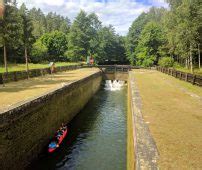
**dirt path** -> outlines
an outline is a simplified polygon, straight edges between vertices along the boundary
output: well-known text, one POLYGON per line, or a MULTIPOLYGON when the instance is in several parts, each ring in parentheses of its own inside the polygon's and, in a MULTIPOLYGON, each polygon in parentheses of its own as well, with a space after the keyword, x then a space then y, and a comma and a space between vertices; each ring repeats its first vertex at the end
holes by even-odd
POLYGON ((67 84, 85 77, 99 71, 99 69, 93 68, 87 68, 83 69, 75 70, 67 72, 63 72, 51 75, 47 75, 43 77, 32 78, 32 79, 9 83, 4 87, 0 86, 0 112, 1 112, 10 108, 14 106, 35 98, 51 91, 67 84))
POLYGON ((149 128, 158 148, 160 158, 158 164, 159 162, 160 169, 202 169, 202 108, 202 88, 192 85, 186 82, 183 82, 172 77, 156 71, 146 70, 134 70, 134 75, 138 86, 142 101, 142 111, 143 117, 145 121, 149 126, 149 128))

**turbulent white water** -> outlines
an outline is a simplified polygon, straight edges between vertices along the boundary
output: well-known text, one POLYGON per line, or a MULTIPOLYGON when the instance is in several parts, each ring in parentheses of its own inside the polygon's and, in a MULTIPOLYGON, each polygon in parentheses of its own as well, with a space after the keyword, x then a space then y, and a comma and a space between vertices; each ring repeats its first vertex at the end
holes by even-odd
POLYGON ((124 81, 116 80, 112 81, 114 80, 106 80, 105 85, 105 89, 104 87, 105 90, 114 91, 121 90, 125 83, 124 81))

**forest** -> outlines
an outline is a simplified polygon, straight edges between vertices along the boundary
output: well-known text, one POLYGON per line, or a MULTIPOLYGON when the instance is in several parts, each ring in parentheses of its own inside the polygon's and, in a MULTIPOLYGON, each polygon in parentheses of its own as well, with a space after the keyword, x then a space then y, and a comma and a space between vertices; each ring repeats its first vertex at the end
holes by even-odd
POLYGON ((94 13, 87 14, 86 12, 81 10, 73 22, 72 24, 68 17, 64 17, 51 12, 46 15, 40 9, 32 8, 29 11, 24 3, 17 9, 17 1, 9 1, 5 1, 5 8, 3 20, 1 20, 0 35, 0 63, 7 66, 7 63, 38 63, 54 61, 70 61, 74 62, 81 61, 85 61, 87 56, 91 56, 95 59, 95 63, 99 63, 118 61, 122 63, 126 62, 126 58, 124 44, 124 38, 116 33, 112 25, 103 26, 97 15, 94 13))
POLYGON ((152 7, 147 13, 143 13, 134 21, 129 29, 128 34, 126 38, 126 54, 131 64, 141 66, 147 67, 155 65, 160 65, 166 67, 185 67, 193 72, 194 67, 196 68, 200 68, 200 55, 201 51, 202 31, 202 8, 200 0, 166 0, 169 4, 169 9, 161 8, 156 8, 152 7))
POLYGON ((201 61, 200 60, 202 33, 202 8, 200 0, 166 0, 169 4, 169 8, 160 8, 152 7, 148 12, 144 12, 136 18, 129 29, 127 36, 119 36, 112 25, 104 26, 95 13, 88 13, 81 10, 72 23, 69 18, 51 12, 44 14, 42 10, 34 8, 28 10, 24 3, 18 9, 16 0, 5 0, 5 9, 3 17, 0 21, 0 64, 5 66, 7 73, 7 63, 14 63, 40 63, 54 61, 73 61, 71 62, 85 61, 88 56, 92 56, 97 64, 112 63, 124 64, 129 63, 136 66, 149 67, 159 65, 166 67, 184 67, 193 71, 194 68, 200 68, 201 61))

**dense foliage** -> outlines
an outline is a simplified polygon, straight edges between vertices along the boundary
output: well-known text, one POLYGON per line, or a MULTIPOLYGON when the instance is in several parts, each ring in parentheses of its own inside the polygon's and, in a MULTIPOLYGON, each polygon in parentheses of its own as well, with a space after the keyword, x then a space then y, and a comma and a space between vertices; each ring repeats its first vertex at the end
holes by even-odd
POLYGON ((75 19, 72 24, 71 24, 69 19, 51 12, 46 15, 39 9, 33 8, 29 10, 26 7, 23 3, 20 8, 17 8, 16 1, 6 0, 5 3, 5 12, 1 23, 0 34, 0 63, 4 63, 7 72, 7 62, 22 63, 26 63, 28 68, 28 62, 32 62, 37 63, 47 61, 85 61, 88 56, 92 56, 97 63, 103 63, 107 61, 117 61, 126 62, 124 43, 125 43, 124 38, 116 34, 112 26, 107 26, 103 27, 96 14, 92 13, 88 15, 85 11, 81 11, 75 19))
POLYGON ((163 63, 168 61, 167 57, 170 57, 169 61, 173 60, 193 70, 193 65, 200 65, 200 51, 202 36, 202 24, 201 20, 202 8, 201 4, 199 0, 181 0, 177 1, 173 0, 167 0, 170 6, 170 9, 158 8, 151 8, 149 12, 141 14, 132 24, 129 30, 129 32, 126 38, 126 53, 127 57, 133 65, 144 66, 148 66, 157 65, 158 63, 163 63), (162 57, 163 59, 159 62, 162 57))
POLYGON ((159 66, 166 67, 173 67, 174 63, 174 59, 170 57, 163 57, 161 58, 160 58, 158 62, 159 66))

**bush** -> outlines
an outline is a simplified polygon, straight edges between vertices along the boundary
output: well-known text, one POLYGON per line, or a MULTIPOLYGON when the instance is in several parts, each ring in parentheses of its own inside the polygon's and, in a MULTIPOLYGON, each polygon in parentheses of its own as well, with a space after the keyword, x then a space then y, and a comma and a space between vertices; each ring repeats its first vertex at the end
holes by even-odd
POLYGON ((161 58, 158 62, 159 66, 166 67, 173 67, 174 61, 174 59, 170 57, 165 57, 161 58))
POLYGON ((154 61, 150 58, 146 59, 144 59, 142 65, 144 67, 150 67, 154 65, 154 61))
POLYGON ((174 62, 173 67, 176 68, 182 68, 184 66, 181 66, 178 62, 174 62))

